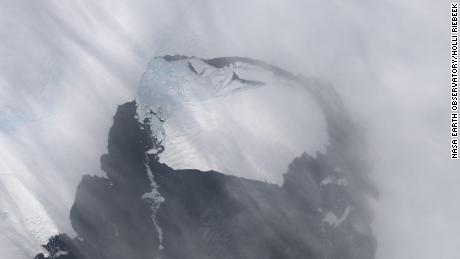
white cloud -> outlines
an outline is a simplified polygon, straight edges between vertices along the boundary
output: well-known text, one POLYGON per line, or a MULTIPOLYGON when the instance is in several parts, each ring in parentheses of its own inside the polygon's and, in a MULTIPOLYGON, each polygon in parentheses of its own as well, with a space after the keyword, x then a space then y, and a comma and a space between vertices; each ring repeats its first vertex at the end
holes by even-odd
MULTIPOLYGON (((132 92, 139 81, 149 59, 156 55, 179 53, 207 57, 240 55, 261 59, 285 68, 293 72, 316 76, 333 83, 364 130, 373 151, 375 174, 381 189, 381 201, 377 203, 375 230, 379 240, 378 259, 433 258, 452 258, 458 254, 459 240, 455 231, 459 226, 460 209, 455 204, 460 180, 459 165, 448 160, 448 71, 448 28, 449 2, 424 0, 344 1, 234 1, 226 3, 214 1, 135 1, 115 3, 111 1, 24 1, 2 0, 0 10, 0 118, 2 165, 15 174, 18 180, 34 195, 61 230, 69 231, 68 211, 81 175, 87 173, 99 173, 99 155, 105 151, 108 130, 116 105, 133 98, 132 92)), ((21 254, 17 258, 30 258, 30 254, 21 254)))

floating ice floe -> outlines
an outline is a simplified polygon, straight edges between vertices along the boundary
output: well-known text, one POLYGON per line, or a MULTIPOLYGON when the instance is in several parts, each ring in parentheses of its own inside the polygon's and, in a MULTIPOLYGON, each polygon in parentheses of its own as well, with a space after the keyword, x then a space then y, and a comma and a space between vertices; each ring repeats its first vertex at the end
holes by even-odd
POLYGON ((246 178, 271 182, 281 185, 283 181, 283 175, 294 158, 305 152, 313 156, 318 152, 325 152, 328 141, 328 135, 325 117, 314 96, 306 87, 260 66, 239 61, 223 66, 212 66, 204 60, 194 57, 169 60, 157 57, 151 61, 141 81, 136 97, 139 120, 149 119, 153 137, 164 146, 164 150, 150 150, 151 154, 159 154, 160 161, 176 169, 186 169, 191 168, 206 171, 213 170, 246 178))
POLYGON ((148 165, 148 158, 146 158, 147 161, 145 165, 146 167, 151 186, 151 191, 143 195, 142 198, 150 202, 152 213, 151 218, 157 231, 159 240, 159 244, 158 249, 160 250, 164 249, 163 242, 163 232, 161 228, 157 222, 156 217, 157 212, 161 205, 165 200, 164 198, 158 190, 158 186, 154 180, 154 176, 149 166, 148 165))
POLYGON ((319 211, 323 213, 324 213, 324 217, 322 220, 322 223, 326 223, 336 228, 346 220, 350 212, 351 208, 350 206, 347 206, 343 213, 341 217, 339 219, 333 212, 329 212, 331 211, 325 213, 321 210, 319 211))
POLYGON ((329 176, 320 182, 321 187, 329 184, 335 184, 341 186, 347 186, 348 184, 348 182, 345 177, 333 176, 329 176))

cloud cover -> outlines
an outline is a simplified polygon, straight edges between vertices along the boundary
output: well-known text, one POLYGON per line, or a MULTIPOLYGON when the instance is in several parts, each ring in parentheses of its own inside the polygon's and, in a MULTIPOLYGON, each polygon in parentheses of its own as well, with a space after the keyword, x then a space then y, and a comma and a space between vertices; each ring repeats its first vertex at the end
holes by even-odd
MULTIPOLYGON (((449 108, 448 104, 449 76, 449 1, 386 0, 382 1, 245 1, 134 1, 115 3, 111 1, 25 1, 0 0, 0 167, 2 183, 7 182, 4 177, 14 177, 43 207, 49 222, 61 231, 69 232, 68 212, 78 183, 82 174, 99 174, 99 156, 106 151, 107 133, 117 104, 131 100, 147 63, 153 56, 178 53, 209 58, 223 56, 246 56, 267 61, 293 72, 316 77, 333 84, 344 99, 345 104, 359 123, 368 140, 374 165, 374 176, 381 191, 381 198, 376 204, 375 230, 379 243, 378 258, 453 258, 459 251, 460 241, 455 232, 459 227, 460 208, 455 205, 460 179, 460 164, 449 160, 449 108)), ((10 258, 29 258, 38 247, 38 240, 26 240, 24 247, 18 247, 18 240, 30 230, 19 224, 0 224, 9 234, 0 239, 0 256, 10 258)), ((7 201, 1 200, 0 209, 2 223, 17 216, 7 212, 7 201)), ((19 212, 34 205, 35 201, 17 205, 19 212)))

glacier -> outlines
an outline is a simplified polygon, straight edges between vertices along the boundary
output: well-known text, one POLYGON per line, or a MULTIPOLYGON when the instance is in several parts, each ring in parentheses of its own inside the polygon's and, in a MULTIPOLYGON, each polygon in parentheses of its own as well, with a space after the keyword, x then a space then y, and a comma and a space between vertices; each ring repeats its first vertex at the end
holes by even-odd
POLYGON ((309 89, 292 79, 263 67, 243 61, 237 61, 221 67, 214 67, 198 57, 156 57, 149 63, 137 90, 136 99, 140 121, 149 119, 153 136, 164 145, 164 151, 159 154, 160 160, 175 169, 198 169, 204 171, 212 170, 256 180, 265 181, 281 185, 283 181, 283 176, 293 158, 305 152, 313 156, 318 152, 324 153, 329 142, 324 114, 309 89))

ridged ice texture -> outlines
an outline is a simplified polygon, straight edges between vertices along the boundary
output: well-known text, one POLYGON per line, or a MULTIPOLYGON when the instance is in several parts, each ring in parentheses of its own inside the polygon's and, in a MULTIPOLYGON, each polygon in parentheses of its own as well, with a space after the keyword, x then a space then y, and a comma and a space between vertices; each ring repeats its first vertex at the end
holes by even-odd
POLYGON ((156 58, 151 61, 141 81, 136 98, 140 121, 149 118, 153 135, 164 145, 164 150, 160 155, 160 161, 176 169, 192 168, 202 170, 213 170, 248 178, 282 184, 282 177, 292 159, 305 152, 314 156, 318 152, 324 152, 328 143, 328 138, 325 118, 315 99, 307 89, 290 80, 261 67, 243 62, 237 62, 221 67, 215 67, 198 58, 193 57, 170 60, 163 58, 156 58))

